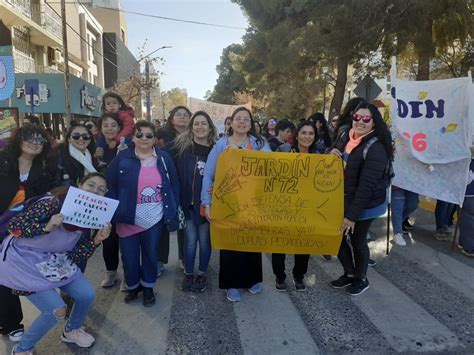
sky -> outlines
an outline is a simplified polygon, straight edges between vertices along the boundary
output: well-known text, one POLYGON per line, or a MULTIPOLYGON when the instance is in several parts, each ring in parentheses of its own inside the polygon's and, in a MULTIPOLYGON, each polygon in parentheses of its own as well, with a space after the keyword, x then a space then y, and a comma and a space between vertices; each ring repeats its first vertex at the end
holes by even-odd
POLYGON ((172 48, 160 50, 155 54, 165 59, 165 64, 157 66, 157 70, 165 73, 161 78, 161 90, 167 90, 177 87, 187 89, 189 97, 203 98, 207 90, 212 90, 216 82, 217 76, 216 67, 220 62, 220 57, 224 48, 233 43, 242 43, 242 37, 248 24, 246 19, 239 6, 228 0, 213 0, 209 1, 185 0, 149 0, 147 1, 121 1, 123 10, 195 21, 238 27, 243 29, 230 29, 178 22, 141 16, 127 13, 128 31, 128 46, 131 51, 138 58, 138 49, 148 38, 145 55, 162 46, 172 46, 172 48))

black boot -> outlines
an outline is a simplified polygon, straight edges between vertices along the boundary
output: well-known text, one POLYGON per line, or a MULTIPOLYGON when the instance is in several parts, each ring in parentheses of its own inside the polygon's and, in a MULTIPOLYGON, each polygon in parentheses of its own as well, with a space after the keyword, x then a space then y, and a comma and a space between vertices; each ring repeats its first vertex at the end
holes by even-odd
POLYGON ((137 299, 139 292, 142 291, 142 287, 140 286, 138 286, 138 287, 132 290, 128 290, 125 297, 124 296, 124 301, 125 303, 129 303, 137 299))
POLYGON ((150 307, 154 305, 156 301, 153 288, 151 288, 145 287, 143 291, 143 305, 146 307, 150 307))

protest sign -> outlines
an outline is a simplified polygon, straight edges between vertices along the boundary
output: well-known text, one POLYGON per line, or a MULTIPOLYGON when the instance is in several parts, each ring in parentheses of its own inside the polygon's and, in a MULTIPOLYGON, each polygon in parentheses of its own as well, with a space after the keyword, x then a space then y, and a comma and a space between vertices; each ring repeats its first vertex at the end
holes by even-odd
POLYGON ((64 215, 64 223, 71 224, 80 227, 92 229, 101 229, 111 220, 119 203, 119 201, 94 194, 74 187, 70 187, 60 213, 64 215))
POLYGON ((0 137, 6 137, 4 138, 10 137, 11 131, 17 128, 18 118, 18 109, 16 108, 6 108, 0 107, 0 137))
POLYGON ((211 210, 212 221, 211 226, 211 244, 214 249, 299 254, 320 254, 337 255, 341 241, 341 234, 339 228, 343 220, 343 170, 340 158, 329 155, 282 153, 273 153, 245 150, 230 149, 220 155, 217 165, 211 210))
POLYGON ((469 102, 469 93, 472 89, 471 78, 458 78, 456 79, 425 81, 410 81, 394 80, 391 91, 391 101, 392 131, 396 147, 394 167, 395 173, 393 185, 433 198, 457 204, 462 204, 466 188, 471 157, 469 147, 471 143, 471 136, 469 116, 474 108, 469 102))
POLYGON ((192 113, 199 111, 204 111, 208 113, 217 129, 218 132, 224 132, 224 121, 226 117, 230 116, 236 108, 241 107, 245 107, 251 111, 251 102, 243 105, 228 105, 216 103, 210 101, 202 100, 196 98, 190 97, 188 100, 188 106, 192 113))

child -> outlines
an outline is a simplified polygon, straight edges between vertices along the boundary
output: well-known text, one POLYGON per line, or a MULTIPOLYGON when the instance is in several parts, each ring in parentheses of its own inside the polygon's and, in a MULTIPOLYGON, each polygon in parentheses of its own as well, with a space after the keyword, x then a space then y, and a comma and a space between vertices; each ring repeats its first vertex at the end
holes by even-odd
MULTIPOLYGON (((127 137, 131 136, 134 125, 134 112, 132 108, 127 106, 122 98, 118 94, 111 92, 107 92, 109 93, 104 94, 102 100, 102 109, 104 113, 116 113, 121 121, 122 123, 122 129, 116 137, 114 141, 109 144, 109 149, 115 149, 118 144, 120 144, 120 137, 127 137)), ((99 148, 99 152, 104 150, 106 144, 105 139, 100 135, 96 143, 96 147, 99 148)))

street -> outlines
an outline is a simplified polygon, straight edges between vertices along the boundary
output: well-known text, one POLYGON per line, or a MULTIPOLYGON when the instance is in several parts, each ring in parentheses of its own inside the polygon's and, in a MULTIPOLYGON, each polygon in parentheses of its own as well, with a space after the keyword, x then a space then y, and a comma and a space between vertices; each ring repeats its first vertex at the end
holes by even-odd
MULTIPOLYGON (((378 220, 371 229, 378 239, 369 243, 372 258, 378 262, 369 271, 370 290, 357 297, 348 296, 343 291, 330 288, 328 283, 342 274, 342 269, 337 259, 327 262, 319 256, 311 257, 306 279, 307 291, 296 293, 290 275, 287 279, 290 288, 286 294, 275 291, 270 255, 263 255, 264 281, 262 294, 257 296, 242 291, 242 302, 233 304, 226 300, 224 291, 218 289, 218 252, 213 253, 209 271, 209 286, 203 294, 181 292, 182 271, 178 268, 176 238, 172 235, 170 262, 155 288, 157 303, 154 307, 144 308, 140 299, 128 306, 123 301, 124 293, 120 292, 118 286, 106 290, 99 286, 104 268, 100 249, 90 260, 86 274, 97 288, 97 298, 85 326, 97 339, 91 350, 61 343, 59 325, 38 343, 35 354, 183 354, 191 353, 248 354, 331 354, 348 353, 381 354, 422 352, 432 354, 474 354, 474 259, 469 259, 456 250, 453 255, 450 251, 451 242, 440 242, 432 238, 434 215, 420 209, 416 215, 417 220, 412 234, 414 239, 406 247, 392 246, 390 256, 385 256, 385 217, 378 220)), ((28 327, 36 311, 33 306, 23 298, 25 323, 28 327)), ((8 354, 13 344, 4 337, 0 343, 0 353, 8 354)), ((291 275, 292 257, 287 257, 287 274, 291 275)))

